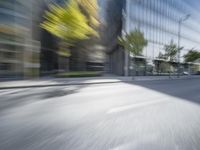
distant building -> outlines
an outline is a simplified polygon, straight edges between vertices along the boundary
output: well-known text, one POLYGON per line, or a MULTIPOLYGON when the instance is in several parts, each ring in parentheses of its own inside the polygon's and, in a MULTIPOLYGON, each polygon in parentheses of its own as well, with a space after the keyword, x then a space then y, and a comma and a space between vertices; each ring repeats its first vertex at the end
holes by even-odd
POLYGON ((190 68, 192 68, 191 71, 193 73, 200 75, 200 58, 196 60, 192 63, 192 67, 190 68))

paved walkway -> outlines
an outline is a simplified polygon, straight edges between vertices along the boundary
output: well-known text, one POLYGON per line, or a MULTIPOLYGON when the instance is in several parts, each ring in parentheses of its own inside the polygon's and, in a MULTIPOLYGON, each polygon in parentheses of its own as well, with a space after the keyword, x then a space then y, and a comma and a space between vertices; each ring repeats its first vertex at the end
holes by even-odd
POLYGON ((193 79, 191 80, 173 80, 151 81, 146 82, 141 81, 134 84, 121 83, 113 84, 107 84, 84 86, 73 86, 23 89, 1 90, 0 95, 0 149, 3 150, 109 150, 200 150, 200 95, 199 91, 200 87, 200 79, 193 79))
POLYGON ((161 80, 169 80, 184 79, 188 79, 199 78, 200 80, 200 76, 182 76, 179 78, 175 77, 177 76, 172 76, 170 79, 169 76, 139 76, 132 78, 134 77, 118 77, 114 76, 112 77, 103 77, 77 78, 53 78, 29 80, 10 81, 4 81, 0 82, 0 89, 4 89, 21 88, 28 88, 33 87, 31 88, 38 87, 59 86, 75 85, 92 84, 97 84, 112 83, 125 82, 142 81, 161 80))

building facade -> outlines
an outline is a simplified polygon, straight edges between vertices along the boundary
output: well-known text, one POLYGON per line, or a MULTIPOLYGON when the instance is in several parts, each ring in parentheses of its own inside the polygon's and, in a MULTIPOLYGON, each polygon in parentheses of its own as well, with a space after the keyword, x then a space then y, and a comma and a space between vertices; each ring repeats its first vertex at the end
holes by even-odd
POLYGON ((121 36, 123 24, 122 18, 122 11, 124 7, 125 9, 125 0, 102 0, 103 5, 104 4, 101 8, 102 12, 102 16, 103 32, 102 37, 103 43, 106 49, 106 55, 105 70, 106 72, 115 74, 120 75, 124 75, 124 51, 118 44, 117 37, 120 36, 121 36))
MULTIPOLYGON (((37 77, 43 75, 49 75, 56 72, 61 71, 67 71, 70 69, 75 71, 79 70, 90 70, 100 68, 101 71, 103 68, 103 59, 101 47, 97 45, 88 43, 82 43, 81 48, 74 50, 72 55, 70 59, 64 56, 59 53, 59 41, 57 38, 40 27, 40 23, 44 20, 43 16, 45 11, 48 10, 49 3, 56 3, 60 5, 64 4, 68 0, 2 0, 0 3, 0 69, 0 78, 18 78, 37 77)), ((90 43, 95 43, 93 38, 94 41, 90 43)))
MULTIPOLYGON (((145 75, 147 71, 149 66, 153 67, 149 73, 154 73, 159 71, 156 69, 156 65, 161 62, 160 55, 165 53, 164 49, 164 45, 166 45, 173 41, 178 44, 178 32, 179 28, 178 23, 180 19, 185 17, 188 13, 192 16, 186 21, 182 22, 181 31, 180 46, 184 47, 181 51, 180 57, 180 61, 183 62, 183 57, 187 52, 193 48, 199 49, 200 45, 200 30, 198 22, 200 21, 198 14, 197 8, 194 7, 192 1, 186 0, 124 0, 123 8, 118 9, 123 14, 118 16, 121 20, 122 25, 121 29, 121 33, 122 37, 125 33, 129 33, 134 30, 137 29, 144 33, 144 37, 148 40, 148 45, 143 51, 142 56, 136 56, 136 64, 137 68, 131 64, 132 55, 124 52, 120 47, 115 45, 112 50, 113 54, 108 55, 110 58, 110 71, 117 74, 122 75, 129 75, 136 71, 141 72, 137 74, 145 75), (122 65, 115 62, 119 62, 119 57, 124 60, 122 65), (112 64, 116 65, 114 68, 112 64), (146 61, 140 61, 144 59, 146 61), (120 69, 117 67, 121 67, 120 69), (119 70, 114 69, 116 68, 119 70)), ((170 67, 170 71, 176 72, 177 69, 178 55, 175 61, 168 63, 170 67)), ((117 39, 117 36, 121 34, 118 31, 118 35, 114 37, 117 39)))
POLYGON ((0 36, 1 34, 0 43, 0 78, 29 78, 36 77, 40 76, 40 73, 44 71, 49 70, 56 67, 56 63, 57 59, 54 58, 56 52, 56 48, 51 46, 53 45, 49 42, 55 43, 54 38, 46 32, 40 28, 40 24, 43 19, 43 12, 47 9, 47 5, 52 1, 49 0, 8 0, 0 2, 0 36), (48 66, 54 66, 51 68, 48 66))
POLYGON ((37 29, 33 35, 32 29, 33 31, 35 27, 33 24, 34 18, 33 20, 32 8, 33 8, 29 1, 23 1, 7 0, 0 2, 0 35, 0 77, 5 77, 3 78, 12 77, 37 76, 38 76, 39 72, 40 64, 39 60, 40 48, 40 42, 38 42, 36 35, 37 29))

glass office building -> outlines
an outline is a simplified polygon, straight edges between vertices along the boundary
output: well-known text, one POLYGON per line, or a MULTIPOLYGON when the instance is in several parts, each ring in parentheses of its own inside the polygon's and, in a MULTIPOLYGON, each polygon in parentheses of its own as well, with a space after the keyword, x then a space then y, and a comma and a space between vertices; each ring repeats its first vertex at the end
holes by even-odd
MULTIPOLYGON (((183 22, 182 23, 181 30, 180 47, 184 47, 181 53, 180 61, 183 62, 183 57, 187 52, 193 48, 198 50, 200 47, 200 30, 199 25, 200 17, 198 16, 198 12, 192 5, 189 0, 126 0, 126 4, 123 11, 123 28, 122 32, 129 32, 135 29, 139 29, 142 33, 143 32, 145 37, 148 41, 148 46, 144 49, 143 54, 143 58, 149 63, 155 64, 155 60, 159 60, 159 55, 165 53, 164 49, 164 45, 169 44, 171 40, 178 44, 178 24, 179 20, 189 14, 191 15, 189 19, 183 22)), ((176 64, 177 58, 174 63, 174 69, 176 64)))

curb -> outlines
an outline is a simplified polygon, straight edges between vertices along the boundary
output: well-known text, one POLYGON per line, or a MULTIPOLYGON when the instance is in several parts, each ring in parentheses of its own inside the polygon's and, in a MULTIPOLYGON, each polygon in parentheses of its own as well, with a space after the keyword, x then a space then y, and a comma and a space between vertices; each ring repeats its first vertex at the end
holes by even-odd
MULTIPOLYGON (((23 89, 28 88, 35 88, 50 87, 64 86, 79 85, 93 85, 97 84, 95 85, 102 84, 106 84, 117 83, 124 82, 128 82, 128 81, 111 81, 109 82, 101 82, 87 83, 73 83, 59 84, 52 84, 40 85, 36 85, 22 86, 16 86, 4 87, 0 87, 0 90, 12 89, 16 89, 25 88, 23 89)), ((129 83, 130 82, 132 81, 129 81, 129 83)))
POLYGON ((111 84, 125 82, 125 83, 128 82, 137 82, 154 81, 164 81, 169 80, 167 81, 180 80, 185 80, 200 79, 200 77, 191 77, 189 78, 173 78, 157 79, 137 79, 127 80, 111 81, 94 82, 87 82, 83 83, 85 82, 80 83, 82 82, 76 83, 68 83, 56 84, 52 84, 38 85, 40 84, 36 85, 28 85, 16 86, 0 87, 0 90, 14 89, 18 89, 23 88, 23 89, 28 88, 35 88, 50 87, 65 86, 82 85, 92 85, 107 84, 111 84))

